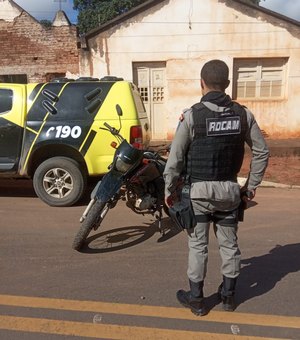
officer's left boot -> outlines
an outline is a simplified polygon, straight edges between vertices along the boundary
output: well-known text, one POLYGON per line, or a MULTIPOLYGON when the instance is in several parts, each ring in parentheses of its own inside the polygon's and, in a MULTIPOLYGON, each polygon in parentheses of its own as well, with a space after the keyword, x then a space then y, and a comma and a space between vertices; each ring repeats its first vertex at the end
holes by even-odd
POLYGON ((230 278, 223 276, 223 281, 219 287, 218 290, 218 295, 222 303, 223 310, 228 311, 234 311, 236 307, 234 296, 235 294, 235 289, 237 278, 230 278))
POLYGON ((186 291, 182 290, 177 291, 177 298, 180 303, 184 306, 191 309, 192 312, 197 315, 200 316, 206 315, 208 311, 207 310, 204 305, 203 288, 204 283, 203 281, 197 282, 197 283, 190 280, 189 281, 190 287, 190 291, 186 291))

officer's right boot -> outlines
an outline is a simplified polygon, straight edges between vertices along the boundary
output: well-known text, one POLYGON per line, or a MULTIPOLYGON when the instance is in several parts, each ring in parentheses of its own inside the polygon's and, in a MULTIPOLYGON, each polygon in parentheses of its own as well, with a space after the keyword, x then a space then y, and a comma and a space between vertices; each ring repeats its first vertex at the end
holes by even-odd
POLYGON ((228 311, 234 311, 236 307, 234 296, 235 292, 235 289, 237 278, 230 278, 223 276, 223 281, 221 285, 219 286, 218 291, 218 295, 222 303, 223 310, 228 311))
POLYGON ((182 290, 177 291, 177 298, 180 303, 184 306, 191 309, 191 311, 195 314, 199 316, 207 315, 207 311, 204 304, 203 291, 203 287, 204 283, 203 281, 197 282, 197 283, 190 280, 189 281, 190 287, 190 291, 186 291, 182 290))

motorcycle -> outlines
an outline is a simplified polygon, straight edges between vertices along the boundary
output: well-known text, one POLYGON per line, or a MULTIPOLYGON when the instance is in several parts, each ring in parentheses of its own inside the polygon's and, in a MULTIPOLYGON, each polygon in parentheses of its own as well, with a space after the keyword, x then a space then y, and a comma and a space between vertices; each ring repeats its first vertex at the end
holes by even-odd
POLYGON ((128 207, 137 214, 151 214, 157 218, 160 232, 164 233, 161 224, 163 210, 168 215, 168 209, 164 201, 164 184, 163 173, 165 166, 167 160, 160 155, 161 150, 157 152, 137 149, 126 141, 120 133, 122 126, 121 120, 122 110, 120 106, 116 104, 116 110, 119 117, 119 130, 105 122, 104 127, 99 128, 108 131, 117 139, 119 144, 113 141, 110 145, 116 149, 114 155, 113 162, 109 167, 109 171, 97 184, 91 194, 91 199, 88 205, 80 219, 81 226, 74 239, 72 246, 73 249, 78 250, 82 249, 87 238, 91 231, 98 229, 109 210, 115 207, 119 200, 125 200, 128 207))

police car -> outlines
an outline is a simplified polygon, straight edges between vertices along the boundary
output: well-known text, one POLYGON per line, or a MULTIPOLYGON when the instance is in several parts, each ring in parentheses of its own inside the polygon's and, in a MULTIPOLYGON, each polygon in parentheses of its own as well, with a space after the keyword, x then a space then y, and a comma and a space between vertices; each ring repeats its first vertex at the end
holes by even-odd
POLYGON ((36 193, 43 201, 52 206, 71 206, 79 200, 85 191, 88 177, 101 175, 107 172, 108 167, 112 160, 114 150, 109 144, 114 140, 110 133, 101 129, 105 121, 112 126, 119 127, 119 118, 115 110, 117 103, 122 109, 122 135, 138 148, 142 148, 149 143, 150 135, 148 119, 142 100, 136 87, 131 83, 118 78, 110 77, 98 81, 86 79, 81 79, 74 81, 63 80, 46 83, 30 84, 16 84, 0 83, 0 177, 25 177, 33 179, 33 185, 36 193))

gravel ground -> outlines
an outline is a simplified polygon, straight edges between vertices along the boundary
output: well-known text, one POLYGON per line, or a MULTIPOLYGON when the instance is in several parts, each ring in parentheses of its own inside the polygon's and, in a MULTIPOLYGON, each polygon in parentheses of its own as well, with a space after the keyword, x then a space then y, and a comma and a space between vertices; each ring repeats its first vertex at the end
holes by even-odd
MULTIPOLYGON (((269 160, 269 164, 264 177, 264 181, 268 181, 278 183, 292 185, 300 185, 300 156, 281 156, 283 157, 275 156, 271 156, 269 160)), ((250 163, 250 155, 246 154, 242 168, 239 175, 241 177, 247 176, 248 171, 250 163)))

